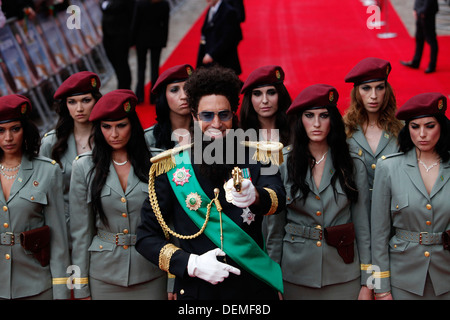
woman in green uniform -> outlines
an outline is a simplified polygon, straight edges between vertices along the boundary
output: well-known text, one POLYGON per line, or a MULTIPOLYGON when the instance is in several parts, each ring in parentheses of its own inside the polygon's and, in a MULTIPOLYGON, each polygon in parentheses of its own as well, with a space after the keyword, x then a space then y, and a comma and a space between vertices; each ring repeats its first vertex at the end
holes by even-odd
POLYGON ((190 65, 185 64, 172 67, 163 72, 158 78, 152 89, 152 94, 156 95, 156 124, 145 130, 145 137, 148 147, 164 150, 170 149, 179 144, 184 145, 190 143, 191 137, 192 118, 184 89, 184 84, 194 70, 190 65))
POLYGON ((286 210, 278 215, 268 217, 268 231, 267 250, 271 257, 282 266, 284 284, 284 299, 370 299, 372 291, 366 287, 366 281, 369 275, 366 271, 370 264, 369 192, 367 188, 367 174, 361 157, 350 153, 346 141, 344 123, 337 107, 338 93, 334 87, 324 84, 317 84, 305 88, 293 102, 287 112, 289 116, 295 117, 295 125, 292 132, 293 142, 291 148, 285 148, 285 162, 279 167, 286 191, 286 210))
POLYGON ((62 170, 63 176, 64 210, 66 217, 66 221, 69 222, 69 194, 70 180, 73 160, 80 154, 84 153, 91 150, 91 144, 90 137, 92 130, 92 124, 89 120, 90 114, 95 104, 102 95, 99 91, 101 83, 99 78, 95 73, 88 71, 83 71, 72 75, 65 80, 57 90, 54 95, 56 110, 59 116, 55 129, 45 134, 42 140, 40 151, 40 155, 53 159, 58 163, 62 170))
POLYGON ((447 98, 439 93, 422 93, 411 98, 397 111, 397 118, 406 122, 399 136, 400 152, 378 160, 373 192, 371 225, 372 231, 372 250, 374 269, 375 299, 437 299, 450 300, 450 215, 449 206, 450 184, 448 183, 450 176, 449 134, 448 121, 445 112, 447 105, 447 98))
POLYGON ((256 69, 248 76, 241 90, 243 97, 240 112, 240 127, 245 130, 252 129, 257 130, 256 135, 262 134, 262 136, 256 137, 260 140, 267 140, 278 141, 286 145, 289 143, 290 132, 286 112, 290 105, 292 100, 284 84, 285 72, 280 66, 268 65, 256 69))
POLYGON ((395 117, 397 106, 395 95, 388 79, 391 70, 391 66, 389 62, 378 58, 370 57, 362 60, 355 65, 345 78, 345 82, 349 82, 354 84, 350 97, 351 101, 344 118, 348 140, 351 149, 360 155, 365 163, 367 171, 369 189, 372 191, 374 175, 377 159, 384 155, 398 152, 398 148, 397 139, 399 132, 403 126, 402 122, 395 117))
POLYGON ((27 97, 19 95, 0 96, 0 182, 2 190, 0 194, 0 205, 1 209, 0 220, 1 231, 0 240, 0 299, 70 299, 67 269, 70 265, 70 259, 62 193, 62 174, 56 163, 47 158, 38 156, 40 142, 39 131, 28 117, 31 110, 31 104, 27 97))
POLYGON ((82 154, 73 162, 70 192, 71 235, 73 244, 72 257, 73 264, 80 267, 80 277, 74 280, 80 286, 74 290, 75 298, 110 299, 167 299, 166 285, 167 281, 166 274, 148 261, 135 250, 136 229, 140 221, 140 212, 143 202, 148 196, 148 177, 151 153, 146 147, 143 131, 135 109, 137 99, 132 91, 119 89, 104 95, 97 103, 90 117, 94 127, 94 146, 92 152, 82 154))

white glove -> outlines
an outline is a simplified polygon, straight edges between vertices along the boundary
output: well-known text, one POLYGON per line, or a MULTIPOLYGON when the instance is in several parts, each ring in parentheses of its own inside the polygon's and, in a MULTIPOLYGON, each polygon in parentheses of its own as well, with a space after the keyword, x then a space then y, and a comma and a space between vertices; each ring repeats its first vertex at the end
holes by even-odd
POLYGON ((191 254, 188 261, 188 274, 192 277, 197 277, 206 281, 212 284, 216 284, 223 281, 224 279, 228 277, 230 272, 240 276, 240 270, 234 267, 224 263, 219 262, 215 256, 225 256, 225 252, 218 248, 216 248, 205 253, 201 255, 191 254))
POLYGON ((232 203, 236 206, 240 208, 247 208, 255 202, 256 198, 256 189, 252 183, 249 179, 243 179, 241 186, 241 192, 236 191, 233 185, 233 179, 229 179, 226 184, 227 189, 231 190, 231 195, 233 198, 232 203))

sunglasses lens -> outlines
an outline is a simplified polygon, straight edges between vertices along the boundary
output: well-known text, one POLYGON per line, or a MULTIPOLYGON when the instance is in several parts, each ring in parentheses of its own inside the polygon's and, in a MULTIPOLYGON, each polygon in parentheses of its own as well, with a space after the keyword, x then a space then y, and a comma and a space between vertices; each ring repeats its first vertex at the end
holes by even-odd
POLYGON ((200 112, 199 115, 200 120, 208 122, 212 121, 214 117, 214 112, 204 111, 202 112, 200 112))
MULTIPOLYGON (((201 121, 211 122, 214 119, 215 113, 210 111, 203 111, 198 114, 201 121)), ((218 112, 219 119, 222 121, 227 121, 231 119, 232 117, 232 112, 229 110, 224 110, 218 112)))
POLYGON ((222 121, 226 121, 230 120, 232 116, 232 112, 228 110, 224 110, 226 111, 221 111, 218 113, 219 115, 220 120, 222 121))

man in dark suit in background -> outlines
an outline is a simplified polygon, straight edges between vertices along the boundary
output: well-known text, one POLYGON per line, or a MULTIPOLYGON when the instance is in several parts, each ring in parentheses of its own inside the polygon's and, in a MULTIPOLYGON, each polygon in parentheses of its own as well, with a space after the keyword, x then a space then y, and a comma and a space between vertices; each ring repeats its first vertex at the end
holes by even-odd
POLYGON ((238 17, 237 11, 225 1, 221 0, 206 0, 209 7, 201 32, 201 38, 197 61, 197 67, 218 64, 224 67, 233 69, 238 76, 242 72, 238 54, 238 44, 242 38, 242 34, 238 17))
POLYGON ((118 89, 131 89, 131 70, 128 63, 129 49, 131 45, 130 36, 130 30, 132 17, 134 8, 135 0, 105 0, 101 2, 102 13, 103 44, 106 54, 114 69, 118 83, 118 89))
MULTIPOLYGON (((144 102, 145 75, 147 63, 147 54, 150 50, 150 75, 151 85, 150 90, 156 82, 159 76, 160 59, 162 50, 166 46, 168 38, 170 13, 170 6, 168 1, 164 0, 137 0, 135 6, 131 28, 131 32, 136 48, 138 66, 137 83, 135 93, 138 98, 138 102, 144 102)), ((154 104, 154 96, 150 93, 150 103, 154 104)))
POLYGON ((416 44, 415 55, 411 61, 401 61, 401 64, 415 69, 419 68, 425 41, 430 45, 430 61, 428 67, 425 71, 425 73, 435 72, 438 52, 438 45, 436 33, 436 15, 439 9, 438 0, 415 0, 414 7, 414 13, 416 20, 416 44))

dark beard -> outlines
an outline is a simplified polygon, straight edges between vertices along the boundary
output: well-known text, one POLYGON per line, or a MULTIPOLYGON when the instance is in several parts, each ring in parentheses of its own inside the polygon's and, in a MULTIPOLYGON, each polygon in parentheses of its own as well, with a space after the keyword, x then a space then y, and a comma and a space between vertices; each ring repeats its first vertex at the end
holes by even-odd
MULTIPOLYGON (((222 150, 218 150, 217 146, 218 142, 213 140, 211 141, 201 141, 202 145, 202 154, 200 155, 194 153, 194 162, 198 164, 199 171, 201 175, 211 181, 212 184, 216 186, 222 186, 227 180, 231 178, 231 172, 235 165, 235 159, 227 160, 227 148, 226 137, 223 138, 222 150), (214 162, 208 161, 205 162, 205 148, 207 150, 206 154, 210 154, 210 155, 214 160, 214 162), (200 157, 201 155, 201 159, 195 159, 195 156, 200 157), (214 142, 216 147, 212 148, 214 142)), ((233 149, 228 152, 233 152, 234 156, 236 154, 233 149)))

